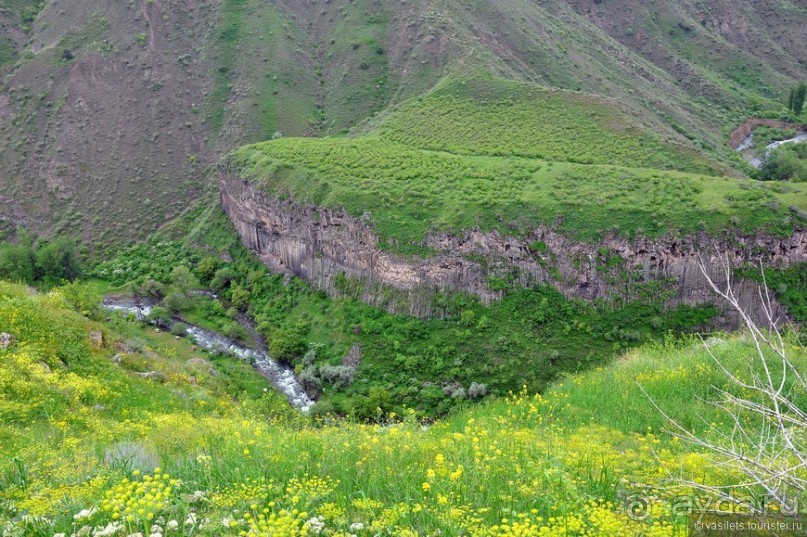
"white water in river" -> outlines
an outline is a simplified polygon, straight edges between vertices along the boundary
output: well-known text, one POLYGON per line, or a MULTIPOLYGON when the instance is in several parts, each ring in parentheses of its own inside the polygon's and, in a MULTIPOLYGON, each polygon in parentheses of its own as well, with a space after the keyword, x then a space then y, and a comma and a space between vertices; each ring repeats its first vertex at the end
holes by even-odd
MULTIPOLYGON (((270 381, 273 386, 285 396, 291 405, 305 413, 315 403, 307 395, 291 369, 273 359, 264 351, 243 346, 228 338, 211 330, 207 330, 195 325, 188 325, 187 334, 196 344, 209 351, 232 356, 252 364, 259 373, 270 381)), ((138 320, 144 320, 151 312, 150 306, 124 301, 105 301, 103 305, 106 309, 131 313, 135 315, 138 320)))
MULTIPOLYGON (((759 168, 762 163, 762 159, 771 151, 782 145, 790 143, 804 142, 807 141, 807 132, 799 132, 794 137, 784 140, 776 141, 768 145, 761 156, 755 156, 748 159, 750 164, 755 168, 759 168)), ((752 147, 753 143, 753 132, 746 139, 742 141, 736 149, 737 152, 740 153, 752 147)))

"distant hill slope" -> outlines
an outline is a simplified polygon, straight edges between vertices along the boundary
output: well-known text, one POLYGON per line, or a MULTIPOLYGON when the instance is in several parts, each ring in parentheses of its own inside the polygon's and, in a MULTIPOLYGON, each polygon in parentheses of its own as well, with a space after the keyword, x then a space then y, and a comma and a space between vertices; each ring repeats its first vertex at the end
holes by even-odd
POLYGON ((99 245, 137 240, 183 211, 207 186, 208 166, 233 147, 274 137, 336 135, 397 104, 430 91, 443 77, 486 71, 509 79, 608 96, 669 139, 687 137, 694 148, 726 166, 733 162, 724 143, 726 130, 752 111, 781 110, 781 98, 794 80, 806 78, 798 32, 807 19, 804 8, 785 2, 721 2, 704 4, 680 0, 649 5, 628 0, 520 2, 332 0, 324 3, 283 0, 134 0, 127 2, 104 0, 47 0, 40 3, 0 0, 0 120, 5 127, 0 136, 0 232, 8 232, 19 222, 39 233, 76 233, 99 245))
POLYGON ((691 142, 660 121, 650 122, 617 101, 586 93, 547 89, 533 84, 496 79, 485 76, 474 76, 441 85, 426 96, 408 101, 383 121, 375 131, 383 139, 425 149, 472 155, 515 156, 591 164, 604 164, 713 173, 720 165, 698 152, 691 142))

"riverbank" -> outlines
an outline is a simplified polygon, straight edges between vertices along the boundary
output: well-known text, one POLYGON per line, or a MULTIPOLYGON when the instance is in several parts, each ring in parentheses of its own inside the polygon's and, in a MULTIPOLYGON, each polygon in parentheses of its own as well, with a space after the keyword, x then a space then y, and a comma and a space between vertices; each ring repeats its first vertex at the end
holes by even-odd
MULTIPOLYGON (((258 336, 254 347, 239 343, 217 332, 188 322, 180 317, 175 317, 173 322, 186 324, 186 334, 195 344, 209 352, 228 355, 251 364, 258 372, 268 380, 275 389, 285 396, 291 405, 306 414, 314 402, 306 393, 302 385, 296 377, 292 369, 269 356, 264 339, 258 336)), ((103 308, 132 315, 139 321, 146 321, 156 305, 156 301, 116 297, 104 297, 103 308)), ((250 333, 257 335, 252 322, 245 316, 241 315, 236 320, 250 333)))

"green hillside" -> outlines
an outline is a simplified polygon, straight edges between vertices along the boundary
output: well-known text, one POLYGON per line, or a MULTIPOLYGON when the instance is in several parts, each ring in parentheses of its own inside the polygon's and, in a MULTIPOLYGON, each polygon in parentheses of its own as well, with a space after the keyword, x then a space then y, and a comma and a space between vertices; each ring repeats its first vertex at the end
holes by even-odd
POLYGON ((741 176, 750 172, 725 143, 727 132, 749 116, 788 117, 783 105, 791 86, 805 76, 800 35, 807 13, 791 2, 663 2, 560 0, 530 2, 330 0, 326 3, 250 0, 178 0, 177 5, 147 1, 77 0, 67 10, 56 1, 1 0, 0 7, 0 118, 5 126, 0 141, 0 234, 8 237, 19 223, 41 236, 79 235, 97 251, 145 238, 201 197, 217 159, 239 146, 281 136, 337 136, 370 123, 383 126, 386 139, 472 153, 541 156, 557 160, 639 166, 741 176), (469 110, 461 90, 440 83, 481 74, 548 87, 541 102, 525 107, 502 103, 469 110), (393 113, 402 103, 408 123, 393 113), (435 135, 429 124, 452 131, 435 135), (466 115, 476 126, 457 126, 466 115))
MULTIPOLYGON (((406 410, 383 427, 320 420, 312 422, 291 415, 244 370, 202 360, 201 368, 191 370, 186 357, 198 354, 184 341, 120 319, 104 324, 88 320, 72 308, 88 309, 74 286, 39 296, 20 286, 0 282, 0 325, 16 337, 0 356, 0 527, 14 535, 94 532, 101 535, 159 532, 164 535, 421 535, 520 536, 545 535, 679 535, 686 521, 673 515, 671 499, 661 486, 670 477, 696 478, 710 484, 729 484, 740 478, 727 469, 706 471, 707 456, 663 434, 664 421, 639 386, 671 416, 715 439, 732 424, 706 401, 727 381, 713 361, 693 341, 643 348, 628 354, 610 367, 572 376, 540 396, 522 392, 469 409, 424 427, 406 410), (649 498, 650 508, 631 517, 631 494, 649 498), (103 343, 91 344, 93 331, 103 333, 103 343)), ((752 344, 731 338, 714 347, 719 358, 739 371, 754 352, 752 344)), ((797 364, 807 364, 803 348, 793 347, 791 355, 797 364)))
MULTIPOLYGON (((615 229, 631 236, 641 231, 651 237, 672 233, 688 234, 700 230, 712 232, 735 227, 745 231, 761 229, 784 234, 803 223, 790 207, 807 207, 807 188, 801 184, 768 183, 648 169, 595 165, 584 165, 511 157, 478 157, 423 150, 375 138, 349 139, 284 139, 242 147, 231 158, 240 174, 274 197, 290 195, 300 204, 319 204, 334 208, 343 206, 355 217, 370 209, 377 232, 387 248, 402 252, 417 251, 429 232, 458 232, 478 226, 485 231, 494 229, 517 235, 563 216, 561 230, 580 240, 591 240, 615 229)), ((574 141, 567 151, 574 155, 574 141)))
POLYGON ((602 164, 711 173, 713 169, 688 140, 660 122, 653 127, 633 112, 616 102, 596 95, 553 90, 530 84, 479 76, 445 84, 425 96, 407 102, 385 119, 377 130, 379 136, 383 139, 423 149, 473 155, 516 156, 589 164, 602 164))

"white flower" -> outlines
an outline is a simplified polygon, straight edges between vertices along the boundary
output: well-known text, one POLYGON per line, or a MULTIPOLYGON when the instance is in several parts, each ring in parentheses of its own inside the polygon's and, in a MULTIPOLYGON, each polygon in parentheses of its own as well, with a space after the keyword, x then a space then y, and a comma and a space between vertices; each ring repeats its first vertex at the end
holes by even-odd
POLYGON ((155 524, 150 527, 150 532, 152 536, 157 535, 162 535, 163 531, 162 527, 157 524, 155 524))
POLYGON ((167 529, 170 531, 177 531, 179 528, 179 524, 177 520, 170 520, 167 524, 166 530, 167 529))
POLYGON ((93 537, 108 537, 113 536, 121 532, 124 528, 122 524, 118 522, 111 522, 105 527, 97 527, 93 532, 93 537))
POLYGON ((325 527, 325 521, 324 516, 320 515, 319 517, 312 517, 306 522, 309 532, 315 535, 319 535, 323 531, 325 527))
POLYGON ((196 514, 193 512, 189 512, 187 516, 185 521, 185 525, 191 526, 195 526, 197 522, 196 514))
POLYGON ((131 534, 127 537, 143 537, 143 534, 140 532, 136 532, 136 533, 131 534))
POLYGON ((222 520, 222 524, 225 528, 229 528, 230 526, 230 521, 231 523, 234 519, 230 517, 224 517, 222 520))
POLYGON ((54 537, 66 537, 66 534, 62 532, 63 533, 57 533, 52 536, 54 537))
MULTIPOLYGON (((206 498, 206 493, 203 491, 197 490, 192 493, 188 499, 190 503, 200 502, 206 498)), ((209 459, 208 457, 208 461, 209 463, 209 459)))
POLYGON ((352 524, 349 526, 350 531, 362 531, 364 528, 364 524, 361 522, 356 522, 352 524))
POLYGON ((79 520, 92 517, 97 511, 97 507, 93 507, 89 509, 85 509, 74 515, 73 519, 77 521, 79 520))

